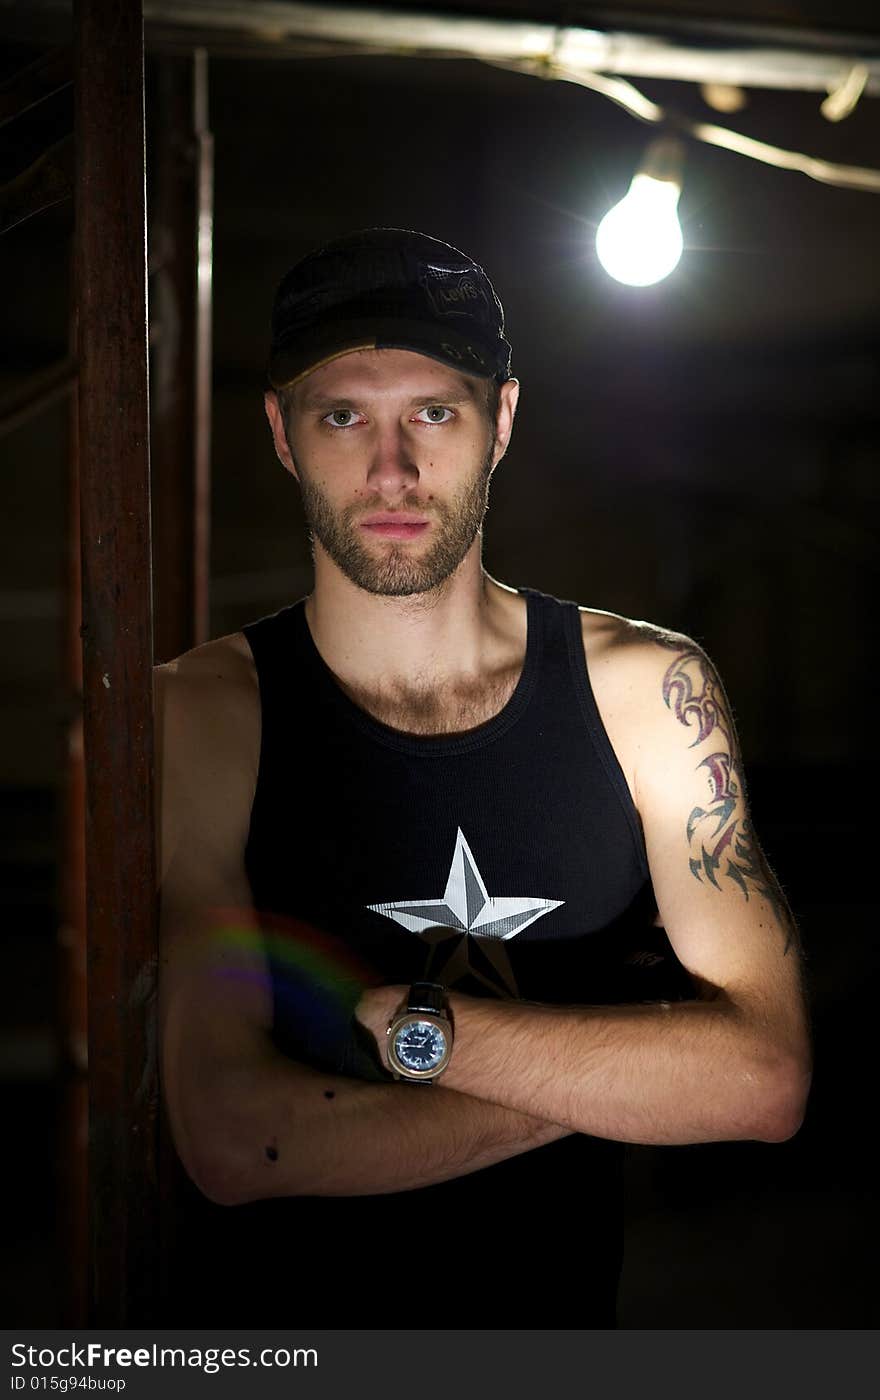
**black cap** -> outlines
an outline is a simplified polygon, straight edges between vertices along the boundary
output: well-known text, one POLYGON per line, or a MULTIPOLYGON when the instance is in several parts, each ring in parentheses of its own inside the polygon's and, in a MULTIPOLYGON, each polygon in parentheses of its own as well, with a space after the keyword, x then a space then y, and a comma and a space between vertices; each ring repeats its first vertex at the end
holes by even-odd
POLYGON ((392 228, 373 228, 347 235, 307 255, 286 274, 279 286, 273 304, 269 380, 274 388, 287 387, 330 360, 357 349, 400 348, 424 354, 472 375, 504 381, 510 378, 510 346, 504 336, 504 316, 500 301, 483 269, 456 247, 419 232, 392 228))

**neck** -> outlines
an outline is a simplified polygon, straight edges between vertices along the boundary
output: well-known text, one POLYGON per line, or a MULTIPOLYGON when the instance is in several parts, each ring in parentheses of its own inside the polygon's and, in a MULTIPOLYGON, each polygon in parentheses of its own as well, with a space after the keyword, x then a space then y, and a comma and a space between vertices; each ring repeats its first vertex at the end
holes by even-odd
POLYGON ((482 567, 479 535, 457 570, 434 591, 396 598, 370 594, 351 582, 316 545, 314 591, 305 602, 306 614, 314 642, 329 668, 343 681, 364 689, 404 689, 428 682, 441 686, 472 683, 496 670, 500 662, 520 640, 513 614, 518 614, 520 602, 516 591, 494 581, 482 567))

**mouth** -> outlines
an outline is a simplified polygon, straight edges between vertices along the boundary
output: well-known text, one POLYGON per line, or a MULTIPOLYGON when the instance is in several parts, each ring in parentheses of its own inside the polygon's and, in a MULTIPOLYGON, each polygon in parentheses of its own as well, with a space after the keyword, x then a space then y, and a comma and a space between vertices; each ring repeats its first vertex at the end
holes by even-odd
POLYGON ((361 523, 361 528, 373 534, 388 538, 401 539, 413 539, 427 530, 430 524, 428 519, 397 513, 387 513, 371 517, 361 523))

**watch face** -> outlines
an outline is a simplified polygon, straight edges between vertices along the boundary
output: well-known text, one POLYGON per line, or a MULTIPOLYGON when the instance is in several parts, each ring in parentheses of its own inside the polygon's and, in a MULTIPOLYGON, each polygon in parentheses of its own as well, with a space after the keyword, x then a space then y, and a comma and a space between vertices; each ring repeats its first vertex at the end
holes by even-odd
POLYGON ((401 1026, 394 1036, 394 1050, 401 1065, 406 1069, 414 1071, 429 1071, 438 1065, 444 1057, 447 1047, 447 1038, 443 1030, 431 1021, 419 1019, 412 1019, 401 1026))

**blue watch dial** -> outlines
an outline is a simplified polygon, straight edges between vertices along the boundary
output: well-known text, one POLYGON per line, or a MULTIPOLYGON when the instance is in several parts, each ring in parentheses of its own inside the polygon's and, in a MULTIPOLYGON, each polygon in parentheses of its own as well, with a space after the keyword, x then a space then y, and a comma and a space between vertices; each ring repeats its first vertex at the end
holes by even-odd
POLYGON ((405 1068, 415 1071, 430 1070, 440 1063, 447 1049, 447 1039, 443 1030, 430 1021, 418 1019, 408 1022, 397 1031, 394 1037, 394 1047, 397 1058, 405 1068))

